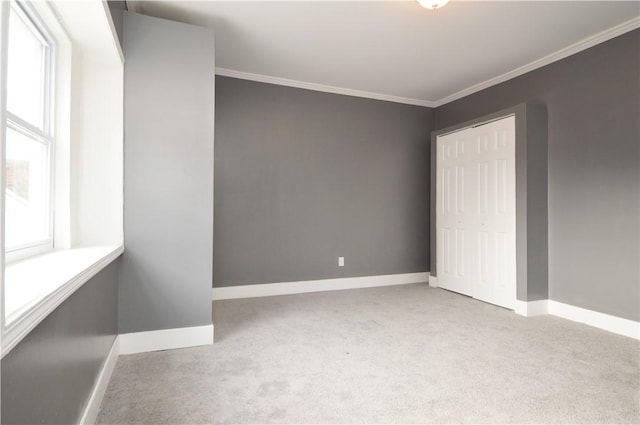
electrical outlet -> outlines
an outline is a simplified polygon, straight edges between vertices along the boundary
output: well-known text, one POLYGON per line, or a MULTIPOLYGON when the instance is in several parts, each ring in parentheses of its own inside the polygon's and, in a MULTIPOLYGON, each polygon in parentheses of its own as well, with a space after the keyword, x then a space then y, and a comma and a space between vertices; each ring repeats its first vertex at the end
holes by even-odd
POLYGON ((338 266, 340 267, 344 267, 344 257, 338 257, 338 266))

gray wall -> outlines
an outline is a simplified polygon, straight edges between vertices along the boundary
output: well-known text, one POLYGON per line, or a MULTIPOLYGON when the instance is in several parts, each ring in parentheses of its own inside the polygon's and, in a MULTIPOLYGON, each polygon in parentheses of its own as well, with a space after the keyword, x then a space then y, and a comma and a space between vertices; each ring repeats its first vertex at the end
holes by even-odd
POLYGON ((214 287, 224 286, 429 271, 429 183, 430 133, 433 129, 433 109, 306 90, 216 76, 215 214, 214 287), (338 269, 337 256, 345 256, 345 267, 338 269))
POLYGON ((108 0, 107 2, 117 35, 118 41, 122 46, 123 32, 123 13, 127 8, 126 2, 123 0, 108 0))
POLYGON ((99 373, 115 339, 117 330, 118 261, 108 266, 87 282, 57 308, 11 351, 1 361, 2 424, 74 424, 79 422, 99 373))
POLYGON ((124 333, 196 326, 211 324, 211 300, 213 225, 214 50, 214 34, 205 28, 124 12, 125 95, 124 150, 124 230, 126 251, 123 257, 120 277, 119 332, 124 333))
POLYGON ((549 295, 554 300, 633 320, 640 320, 639 231, 640 141, 640 31, 636 30, 565 59, 436 109, 435 114, 437 128, 443 128, 527 101, 539 102, 546 105, 548 117, 549 295))

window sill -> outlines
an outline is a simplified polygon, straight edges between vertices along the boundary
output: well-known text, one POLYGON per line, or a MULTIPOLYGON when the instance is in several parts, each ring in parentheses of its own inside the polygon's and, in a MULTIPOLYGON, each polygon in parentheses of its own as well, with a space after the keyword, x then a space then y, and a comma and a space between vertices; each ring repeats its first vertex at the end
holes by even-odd
POLYGON ((123 246, 90 246, 56 251, 7 265, 5 269, 4 289, 5 315, 2 350, 2 358, 56 308, 84 284, 123 253, 123 246), (23 288, 30 288, 24 292, 23 288))

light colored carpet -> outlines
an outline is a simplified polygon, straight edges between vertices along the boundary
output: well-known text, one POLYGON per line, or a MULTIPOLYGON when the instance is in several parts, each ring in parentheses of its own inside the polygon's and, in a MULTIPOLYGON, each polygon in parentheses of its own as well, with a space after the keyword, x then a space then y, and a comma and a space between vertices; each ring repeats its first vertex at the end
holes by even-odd
POLYGON ((550 316, 523 318, 509 311, 423 284, 392 287, 214 302, 215 342, 213 346, 120 356, 98 417, 98 424, 167 423, 181 424, 212 423, 639 423, 640 417, 639 341, 550 316))

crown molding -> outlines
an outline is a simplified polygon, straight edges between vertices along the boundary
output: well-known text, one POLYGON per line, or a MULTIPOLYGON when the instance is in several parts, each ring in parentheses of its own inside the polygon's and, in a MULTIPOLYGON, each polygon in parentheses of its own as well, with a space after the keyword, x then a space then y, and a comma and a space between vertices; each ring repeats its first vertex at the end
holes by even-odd
POLYGON ((321 84, 312 83, 258 74, 244 72, 223 68, 216 67, 215 73, 217 75, 242 79, 278 85, 324 92, 386 101, 398 103, 428 107, 434 107, 434 102, 417 99, 407 98, 377 93, 357 90, 321 84))
POLYGON ((471 86, 435 101, 408 98, 326 85, 239 71, 217 67, 216 75, 224 76, 273 84, 330 93, 387 101, 398 103, 435 108, 446 104, 506 81, 565 58, 633 30, 640 28, 640 16, 591 36, 569 46, 496 77, 471 86))
POLYGON ((435 101, 431 102, 435 107, 441 106, 490 87, 514 78, 572 55, 604 42, 640 27, 640 17, 636 17, 619 25, 593 35, 578 42, 513 70, 496 77, 471 86, 455 93, 435 101))

